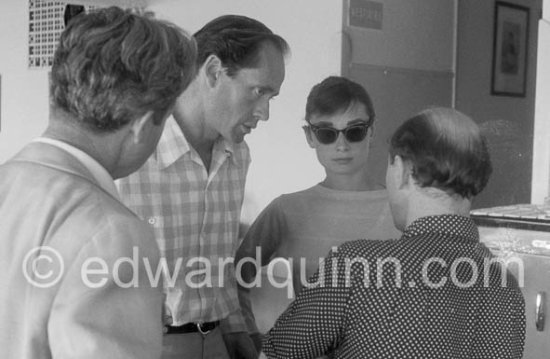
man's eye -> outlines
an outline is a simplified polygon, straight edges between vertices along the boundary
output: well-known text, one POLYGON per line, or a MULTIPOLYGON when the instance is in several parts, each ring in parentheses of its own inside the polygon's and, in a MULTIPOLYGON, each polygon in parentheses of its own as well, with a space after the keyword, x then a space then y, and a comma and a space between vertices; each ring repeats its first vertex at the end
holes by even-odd
POLYGON ((255 91, 256 95, 259 97, 263 96, 263 94, 264 96, 266 92, 262 89, 260 88, 256 88, 255 91))

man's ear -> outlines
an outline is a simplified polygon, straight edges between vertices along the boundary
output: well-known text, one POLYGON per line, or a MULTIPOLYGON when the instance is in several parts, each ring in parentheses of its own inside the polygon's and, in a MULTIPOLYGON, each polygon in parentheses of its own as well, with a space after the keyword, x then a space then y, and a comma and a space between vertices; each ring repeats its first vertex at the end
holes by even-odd
POLYGON ((216 84, 220 75, 223 73, 224 69, 222 62, 218 56, 212 54, 208 56, 203 65, 204 73, 209 86, 213 88, 216 84))
POLYGON ((307 142, 310 147, 311 148, 315 148, 314 142, 312 137, 313 135, 311 129, 310 130, 309 126, 303 126, 302 128, 304 132, 306 139, 307 142))
POLYGON ((155 126, 154 121, 154 111, 149 111, 141 117, 133 121, 131 125, 131 131, 133 138, 134 143, 140 143, 144 141, 147 137, 149 132, 150 132, 151 126, 155 126))
POLYGON ((409 162, 404 160, 399 154, 394 156, 393 164, 396 168, 395 174, 396 178, 396 182, 400 188, 405 188, 415 181, 412 177, 412 168, 409 162))

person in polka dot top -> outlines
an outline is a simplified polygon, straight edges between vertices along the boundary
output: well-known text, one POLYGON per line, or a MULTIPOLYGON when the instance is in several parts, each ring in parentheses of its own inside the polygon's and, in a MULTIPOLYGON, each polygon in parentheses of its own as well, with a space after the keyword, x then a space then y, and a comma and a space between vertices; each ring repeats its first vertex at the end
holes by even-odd
POLYGON ((363 239, 345 243, 330 253, 318 270, 264 338, 263 350, 268 358, 316 358, 325 354, 335 358, 473 358, 485 359, 522 358, 525 337, 525 304, 517 280, 479 240, 479 233, 469 214, 472 199, 485 187, 492 169, 486 145, 475 122, 460 112, 446 108, 433 108, 424 111, 404 122, 391 137, 386 181, 394 223, 403 233, 400 239, 384 241, 363 239))

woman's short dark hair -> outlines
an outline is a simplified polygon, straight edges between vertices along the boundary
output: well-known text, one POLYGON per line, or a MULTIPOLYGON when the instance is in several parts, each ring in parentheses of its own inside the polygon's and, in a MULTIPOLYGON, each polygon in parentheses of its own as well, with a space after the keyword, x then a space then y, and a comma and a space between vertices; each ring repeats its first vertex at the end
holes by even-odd
POLYGON ((71 20, 61 36, 54 57, 51 75, 50 94, 53 106, 66 112, 93 131, 100 132, 114 131, 122 127, 133 119, 141 117, 149 111, 153 111, 155 123, 160 124, 166 113, 173 105, 176 99, 191 81, 195 71, 196 46, 192 38, 175 25, 162 21, 153 19, 151 14, 138 14, 115 7, 111 7, 80 14, 71 20))
POLYGON ((308 123, 312 115, 332 115, 347 110, 353 103, 360 103, 365 105, 367 113, 370 122, 374 121, 375 113, 371 98, 363 86, 344 77, 334 76, 330 76, 312 88, 307 98, 305 119, 308 123))
POLYGON ((266 26, 262 23, 256 20, 245 16, 237 15, 225 15, 214 19, 209 22, 194 35, 198 48, 197 67, 200 67, 210 55, 216 55, 221 61, 223 65, 227 70, 227 75, 232 76, 242 68, 253 68, 257 65, 261 48, 266 43, 270 43, 285 56, 289 52, 289 47, 286 41, 280 36, 275 34, 266 26))
POLYGON ((421 187, 434 187, 449 192, 457 194, 465 198, 470 198, 481 192, 486 185, 492 171, 491 163, 485 140, 477 124, 467 116, 458 111, 448 108, 433 108, 424 111, 404 122, 394 133, 390 141, 390 160, 393 164, 396 154, 412 165, 413 171, 412 176, 421 187))

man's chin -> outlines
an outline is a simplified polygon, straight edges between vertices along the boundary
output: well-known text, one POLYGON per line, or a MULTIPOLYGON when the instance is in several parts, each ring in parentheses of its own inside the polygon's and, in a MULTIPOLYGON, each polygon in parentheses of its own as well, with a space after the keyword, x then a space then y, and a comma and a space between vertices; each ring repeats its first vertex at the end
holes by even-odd
POLYGON ((246 134, 233 134, 232 139, 231 137, 231 142, 238 144, 243 142, 246 134))

